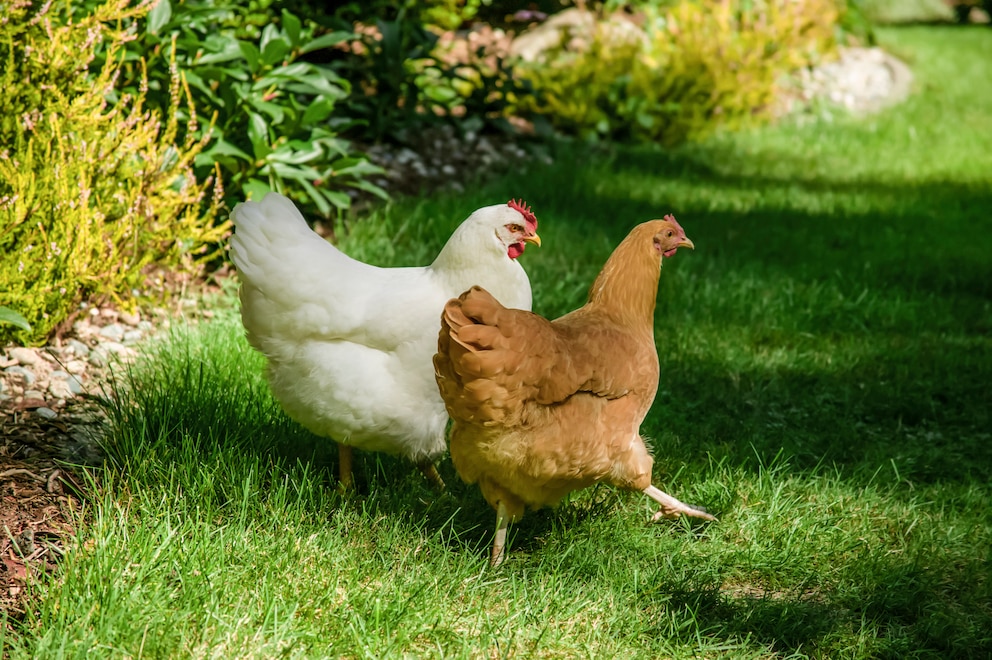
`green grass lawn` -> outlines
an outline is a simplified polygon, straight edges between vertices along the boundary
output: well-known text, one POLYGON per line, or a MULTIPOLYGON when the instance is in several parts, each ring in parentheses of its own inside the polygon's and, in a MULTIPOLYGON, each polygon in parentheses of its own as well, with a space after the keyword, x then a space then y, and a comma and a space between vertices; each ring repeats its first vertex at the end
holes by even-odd
POLYGON ((538 165, 462 196, 401 201, 357 226, 345 243, 348 251, 385 266, 427 262, 467 211, 521 195, 536 208, 545 246, 522 257, 534 285, 536 310, 551 317, 576 307, 613 246, 638 222, 673 211, 697 246, 665 263, 655 327, 663 374, 658 397, 643 429, 655 448, 657 485, 684 501, 705 506, 720 518, 717 524, 645 524, 654 508, 646 497, 601 487, 577 494, 556 510, 533 512, 512 529, 508 561, 494 572, 486 562, 494 515, 476 489, 460 483, 447 459, 439 466, 450 491, 438 498, 413 467, 395 458, 358 454, 358 495, 340 496, 335 489, 335 449, 288 421, 265 389, 260 359, 246 345, 231 298, 220 300, 215 321, 174 334, 133 370, 134 389, 114 407, 108 449, 112 457, 60 573, 38 586, 35 607, 23 621, 6 621, 3 653, 10 657, 661 657, 980 658, 992 656, 992 220, 992 29, 908 28, 880 32, 884 44, 913 64, 917 92, 907 103, 870 119, 802 122, 718 138, 674 151, 561 146, 554 167, 538 165))

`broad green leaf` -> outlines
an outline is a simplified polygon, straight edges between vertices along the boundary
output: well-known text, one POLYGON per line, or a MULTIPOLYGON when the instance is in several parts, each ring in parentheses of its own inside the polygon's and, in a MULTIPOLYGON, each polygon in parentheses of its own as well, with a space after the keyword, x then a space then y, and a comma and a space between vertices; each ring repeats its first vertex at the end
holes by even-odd
POLYGON ((330 99, 323 97, 317 99, 312 103, 307 106, 302 119, 302 126, 308 126, 321 122, 328 118, 332 114, 334 107, 334 102, 330 99))
POLYGON ((306 191, 311 201, 315 204, 322 215, 326 217, 330 215, 332 209, 329 203, 317 189, 308 181, 300 181, 301 185, 306 191))
MULTIPOLYGON (((364 159, 360 159, 356 163, 344 166, 340 166, 336 163, 331 163, 331 168, 335 176, 339 177, 349 175, 354 176, 358 176, 376 174, 381 174, 385 171, 380 167, 364 159)), ((357 160, 355 159, 342 159, 345 160, 357 160)))
POLYGON ((255 158, 259 160, 266 158, 272 151, 269 141, 268 124, 262 116, 253 112, 249 112, 249 121, 247 129, 248 136, 251 141, 255 158))
POLYGON ((356 39, 358 37, 354 33, 343 31, 335 31, 314 39, 306 44, 301 49, 301 53, 307 53, 316 50, 332 47, 345 41, 356 39))
POLYGON ((251 42, 239 40, 238 45, 245 60, 247 61, 249 69, 253 72, 257 71, 261 55, 257 46, 251 42))
POLYGON ((348 186, 366 191, 386 201, 390 199, 389 194, 382 188, 366 180, 361 179, 347 182, 348 186))
POLYGON ((283 8, 282 13, 282 26, 293 47, 299 47, 302 25, 300 19, 283 8))
POLYGON ((216 46, 213 51, 202 56, 196 59, 194 63, 196 65, 214 64, 233 60, 242 59, 243 55, 237 39, 231 37, 214 40, 209 40, 204 44, 216 46))
POLYGON ((265 77, 286 78, 293 79, 304 75, 311 72, 317 67, 307 62, 295 62, 289 64, 277 67, 268 73, 265 77))
POLYGON ((232 156, 247 162, 252 162, 252 157, 248 154, 238 147, 225 140, 222 139, 217 141, 208 149, 203 154, 215 158, 222 156, 232 156))
POLYGON ((148 17, 147 32, 151 34, 158 34, 161 30, 169 21, 172 15, 172 10, 170 0, 158 0, 148 13, 148 17))
POLYGON ((299 141, 293 141, 292 143, 282 145, 268 157, 268 162, 280 162, 289 164, 301 165, 322 158, 324 154, 323 150, 317 146, 299 141))
POLYGON ((267 65, 272 66, 282 62, 291 50, 290 42, 277 30, 273 24, 269 24, 263 30, 262 37, 260 41, 262 62, 267 65))
POLYGON ((248 99, 248 103, 257 110, 268 115, 271 119, 272 123, 277 125, 282 124, 286 116, 286 108, 280 104, 262 100, 263 99, 252 96, 248 99))
POLYGON ((271 173, 281 178, 299 181, 311 181, 319 178, 319 172, 313 168, 308 166, 300 166, 274 161, 269 159, 266 164, 260 171, 263 173, 271 173))
POLYGON ((320 194, 333 204, 337 208, 342 210, 347 209, 351 206, 351 198, 346 193, 327 190, 319 190, 320 194))
POLYGON ((271 188, 268 183, 259 179, 249 179, 242 187, 245 198, 250 200, 259 201, 269 192, 271 192, 271 188))
POLYGON ((7 307, 0 307, 0 323, 5 323, 13 325, 27 331, 31 331, 31 326, 28 322, 27 319, 13 310, 7 307))

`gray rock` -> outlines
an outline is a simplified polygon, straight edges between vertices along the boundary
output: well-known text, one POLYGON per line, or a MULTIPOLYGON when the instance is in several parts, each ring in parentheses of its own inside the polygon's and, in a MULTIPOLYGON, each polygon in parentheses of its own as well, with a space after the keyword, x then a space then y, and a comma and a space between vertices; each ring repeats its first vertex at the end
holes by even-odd
POLYGON ((14 376, 15 378, 19 378, 23 385, 28 386, 33 385, 36 380, 35 374, 31 371, 21 366, 12 366, 5 369, 4 373, 14 376))
POLYGON ((45 419, 54 419, 59 416, 55 411, 47 407, 40 407, 34 410, 34 413, 45 419))
POLYGON ((76 339, 69 339, 66 343, 67 348, 71 349, 74 355, 85 358, 90 352, 90 348, 82 342, 76 339))
POLYGON ((77 395, 84 393, 85 389, 82 383, 78 378, 74 376, 70 376, 66 381, 70 391, 72 394, 77 395))
POLYGON ((38 362, 40 358, 36 352, 30 348, 20 347, 14 347, 8 353, 9 357, 16 360, 23 365, 32 365, 38 362))
POLYGON ((99 335, 104 338, 113 342, 119 342, 124 338, 125 330, 121 324, 113 323, 103 327, 99 331, 99 335))
POLYGON ((131 350, 119 342, 113 341, 108 341, 101 344, 98 348, 102 350, 109 355, 127 355, 131 353, 131 350))
POLYGON ((143 337, 142 331, 138 330, 129 330, 124 333, 122 338, 125 343, 134 343, 140 341, 143 337))
POLYGON ((73 393, 70 389, 67 381, 53 378, 53 379, 49 381, 48 392, 57 399, 69 399, 73 397, 73 393))
POLYGON ((125 312, 121 312, 118 317, 119 321, 129 326, 133 327, 138 325, 141 320, 140 314, 139 312, 131 313, 125 312))
POLYGON ((23 395, 24 400, 30 399, 37 400, 44 400, 44 395, 42 392, 35 390, 26 390, 23 395))
POLYGON ((59 398, 66 399, 83 393, 84 389, 82 383, 78 378, 63 371, 53 371, 50 375, 50 379, 48 389, 51 394, 59 398))
POLYGON ((102 368, 107 366, 107 351, 101 346, 93 350, 88 356, 88 360, 91 365, 98 368, 102 368))
POLYGON ((67 371, 72 374, 81 374, 85 372, 87 368, 87 363, 82 360, 69 360, 65 366, 67 371))

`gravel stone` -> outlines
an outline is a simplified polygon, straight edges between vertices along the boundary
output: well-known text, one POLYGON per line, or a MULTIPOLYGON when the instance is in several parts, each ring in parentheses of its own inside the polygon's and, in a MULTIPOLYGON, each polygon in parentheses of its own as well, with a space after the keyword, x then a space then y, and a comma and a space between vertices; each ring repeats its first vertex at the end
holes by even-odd
POLYGON ((59 416, 55 411, 47 407, 43 406, 35 409, 34 413, 45 419, 54 419, 59 416))
POLYGON ((34 384, 36 380, 35 374, 31 371, 21 366, 13 366, 5 369, 4 373, 12 376, 16 379, 19 378, 21 383, 25 386, 30 386, 34 384))
POLYGON ((33 349, 22 347, 14 347, 8 351, 9 357, 16 360, 23 365, 32 365, 38 362, 39 358, 38 354, 33 349))
POLYGON ((123 333, 123 342, 128 343, 135 343, 139 341, 143 338, 143 334, 141 330, 129 330, 123 333))
POLYGON ((82 374, 86 371, 87 367, 87 363, 82 360, 71 360, 66 363, 65 367, 68 372, 72 374, 82 374))
POLYGON ((67 348, 70 349, 75 356, 85 358, 90 353, 90 348, 82 342, 76 339, 69 339, 66 343, 67 348))
POLYGON ((100 329, 98 334, 102 337, 113 342, 119 342, 124 338, 125 330, 122 325, 115 323, 107 325, 100 329))
POLYGON ((88 358, 89 364, 97 368, 103 368, 107 366, 107 354, 105 350, 102 346, 99 346, 91 352, 88 358))
POLYGON ((140 313, 135 313, 121 312, 118 317, 119 321, 129 326, 135 327, 141 322, 141 318, 140 313))

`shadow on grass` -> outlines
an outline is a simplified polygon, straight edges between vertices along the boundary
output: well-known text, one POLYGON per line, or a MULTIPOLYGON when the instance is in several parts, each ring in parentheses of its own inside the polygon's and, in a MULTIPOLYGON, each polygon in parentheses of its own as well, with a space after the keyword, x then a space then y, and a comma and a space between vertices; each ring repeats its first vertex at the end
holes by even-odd
MULTIPOLYGON (((911 563, 891 561, 862 572, 869 583, 848 595, 818 591, 814 587, 802 594, 727 588, 690 579, 674 585, 666 578, 640 596, 641 603, 658 625, 644 634, 685 636, 690 645, 701 637, 717 647, 749 639, 771 649, 776 655, 808 654, 814 657, 831 657, 831 641, 861 637, 863 657, 894 658, 987 658, 992 651, 992 635, 972 612, 964 612, 954 593, 969 593, 982 603, 982 587, 953 579, 949 570, 923 568, 911 563), (687 633, 678 633, 678 621, 694 621, 687 633)), ((856 568, 844 572, 855 574, 862 571, 856 568)))

